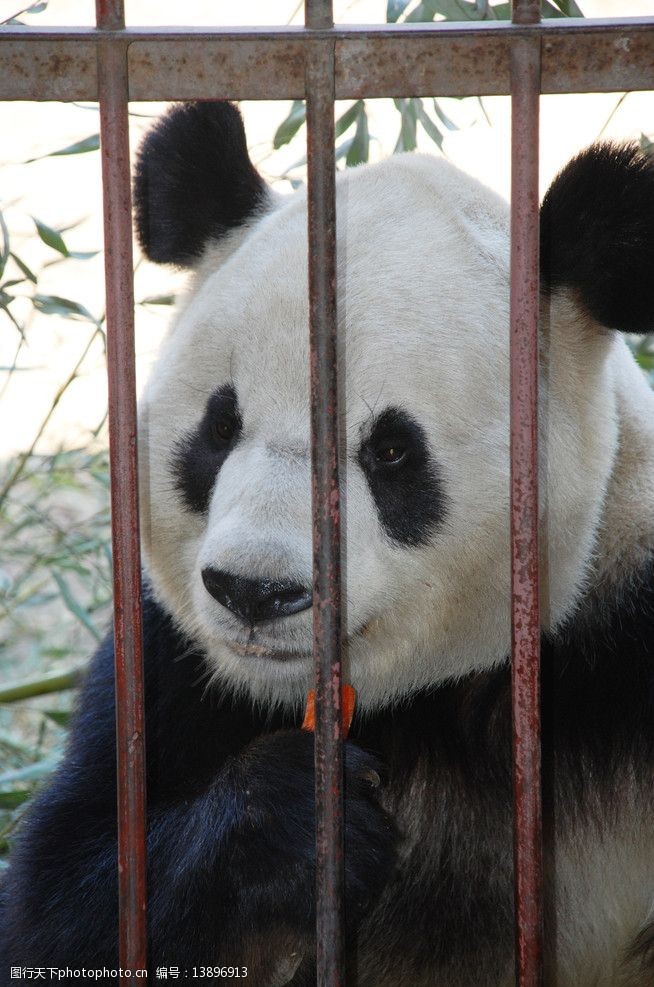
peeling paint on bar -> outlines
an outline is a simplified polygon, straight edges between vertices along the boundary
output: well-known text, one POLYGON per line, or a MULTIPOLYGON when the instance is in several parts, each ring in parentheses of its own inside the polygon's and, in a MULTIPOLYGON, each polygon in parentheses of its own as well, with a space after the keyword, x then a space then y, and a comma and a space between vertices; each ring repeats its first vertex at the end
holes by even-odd
MULTIPOLYGON (((119 966, 132 972, 146 968, 147 959, 145 803, 145 730, 141 598, 141 577, 138 498, 131 193, 128 116, 128 80, 125 48, 109 44, 98 47, 98 76, 100 83, 100 117, 104 215, 111 496, 114 596, 118 828, 119 966)), ((122 0, 97 0, 96 12, 99 25, 118 27, 124 22, 122 0)), ((132 978, 120 978, 123 985, 132 984, 132 978)))
MULTIPOLYGON (((539 556, 538 549, 538 372, 539 268, 539 197, 538 186, 540 70, 540 40, 523 38, 513 46, 511 62, 512 104, 511 251, 511 549, 512 585, 512 673, 515 906, 516 938, 516 980, 518 987, 538 987, 542 984, 543 932, 542 814, 541 795, 539 556)), ((538 0, 514 2, 513 17, 520 22, 532 23, 540 16, 538 0)))

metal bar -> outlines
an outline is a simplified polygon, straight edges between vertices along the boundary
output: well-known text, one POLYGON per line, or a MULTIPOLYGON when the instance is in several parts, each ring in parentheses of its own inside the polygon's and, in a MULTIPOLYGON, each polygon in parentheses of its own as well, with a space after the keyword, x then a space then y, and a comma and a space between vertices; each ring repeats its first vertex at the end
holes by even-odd
MULTIPOLYGON (((117 773, 119 930, 119 961, 122 969, 134 971, 146 968, 147 934, 146 898, 144 698, 141 605, 141 577, 138 503, 131 197, 128 118, 128 74, 125 47, 108 43, 98 47, 98 66, 104 213, 110 461, 114 592, 117 773)), ((124 22, 121 0, 96 0, 98 25, 115 27, 124 22)), ((133 981, 127 976, 120 981, 126 985, 133 981)))
MULTIPOLYGON (((337 368, 335 163, 334 140, 334 45, 330 37, 312 46, 306 62, 308 188, 308 251, 309 273, 313 541, 313 606, 315 691, 316 876, 316 958, 318 987, 340 987, 344 981, 343 893, 344 889, 343 812, 343 760, 341 714, 341 561, 338 445, 339 425, 337 368)), ((332 4, 327 0, 306 0, 305 13, 307 28, 321 28, 332 21, 332 4)))
MULTIPOLYGON (((540 712, 540 638, 538 524, 538 445, 539 196, 538 187, 540 69, 540 40, 521 39, 513 46, 511 58, 512 105, 511 251, 511 357, 511 559, 512 581, 512 673, 516 975, 518 987, 537 987, 542 983, 543 901, 540 712)), ((513 16, 517 22, 532 23, 541 16, 538 0, 514 1, 513 16)))
POLYGON ((122 31, 125 27, 125 21, 124 0, 96 0, 96 23, 98 28, 110 31, 122 31))
POLYGON ((99 98, 95 50, 101 42, 128 49, 130 100, 211 99, 218 90, 226 98, 259 99, 303 98, 305 94, 305 43, 333 37, 335 44, 336 99, 414 95, 486 95, 510 93, 510 51, 516 38, 542 37, 542 93, 627 91, 654 88, 654 18, 626 18, 617 20, 549 20, 539 25, 485 22, 367 27, 344 27, 310 32, 302 28, 231 29, 224 31, 128 28, 124 31, 98 31, 86 28, 4 28, 0 35, 0 99, 93 100, 99 98))

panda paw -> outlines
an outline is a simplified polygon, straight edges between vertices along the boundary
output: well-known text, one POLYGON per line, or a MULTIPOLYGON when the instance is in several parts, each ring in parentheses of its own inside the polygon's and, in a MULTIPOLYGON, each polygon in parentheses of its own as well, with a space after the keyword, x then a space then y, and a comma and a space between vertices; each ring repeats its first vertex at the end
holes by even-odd
MULTIPOLYGON (((268 920, 277 915, 283 925, 312 934, 315 921, 315 848, 314 735, 305 731, 296 730, 275 733, 259 738, 243 751, 235 765, 236 775, 231 778, 243 797, 244 815, 237 839, 243 852, 238 854, 241 865, 245 864, 251 879, 258 875, 262 912, 268 920)), ((381 766, 375 758, 349 741, 344 746, 345 909, 346 921, 349 928, 355 927, 365 911, 379 896, 394 867, 397 836, 395 825, 379 803, 377 795, 381 782, 381 766)))

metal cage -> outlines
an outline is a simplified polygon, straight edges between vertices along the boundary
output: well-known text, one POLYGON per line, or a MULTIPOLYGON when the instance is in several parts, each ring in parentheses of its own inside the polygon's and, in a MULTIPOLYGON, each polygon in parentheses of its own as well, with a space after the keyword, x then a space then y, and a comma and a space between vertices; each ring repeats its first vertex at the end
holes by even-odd
POLYGON ((343 28, 333 25, 332 0, 305 0, 305 28, 204 30, 125 28, 124 0, 96 0, 97 28, 7 28, 0 32, 0 100, 97 100, 100 104, 104 215, 117 707, 118 852, 121 967, 134 970, 146 967, 145 772, 133 314, 133 285, 128 100, 249 99, 307 99, 312 460, 314 543, 314 648, 316 687, 317 959, 320 987, 343 985, 343 830, 340 689, 340 533, 337 418, 334 100, 389 96, 510 94, 512 98, 511 273, 511 456, 512 666, 516 975, 519 987, 535 987, 542 982, 542 851, 540 774, 537 443, 538 203, 538 118, 540 93, 654 89, 654 18, 541 21, 539 0, 514 0, 511 23, 488 22, 343 28))

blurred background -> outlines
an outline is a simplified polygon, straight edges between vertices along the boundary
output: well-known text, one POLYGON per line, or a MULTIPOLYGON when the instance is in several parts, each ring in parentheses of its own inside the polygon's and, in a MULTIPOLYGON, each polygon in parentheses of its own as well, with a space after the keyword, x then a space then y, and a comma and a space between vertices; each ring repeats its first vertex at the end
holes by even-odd
MULTIPOLYGON (((0 106, 0 473, 0 870, 22 811, 61 755, 74 696, 85 663, 108 628, 111 617, 111 559, 109 531, 104 302, 98 112, 96 104, 5 103, 0 106)), ((339 169, 415 149, 443 155, 508 198, 510 107, 506 97, 436 98, 373 100, 337 104, 337 156, 339 169)), ((543 191, 570 155, 598 138, 635 139, 648 151, 654 140, 654 92, 543 96, 541 114, 541 182, 543 191)), ((289 192, 305 183, 304 105, 299 102, 242 103, 252 160, 278 191, 289 192)), ((212 26, 302 24, 303 3, 286 0, 127 0, 127 20, 130 25, 177 25, 212 26)), ((335 0, 335 16, 338 23, 502 19, 509 17, 509 3, 479 0, 335 0)), ((135 280, 138 383, 143 386, 185 276, 145 263, 135 250, 135 280)), ((17 0, 0 0, 0 25, 93 25, 93 0, 49 0, 28 6, 17 0)), ((592 17, 653 15, 654 0, 543 0, 544 17, 592 17)), ((132 149, 163 104, 131 104, 132 149)), ((654 358, 645 340, 633 344, 644 371, 652 373, 654 358)))

